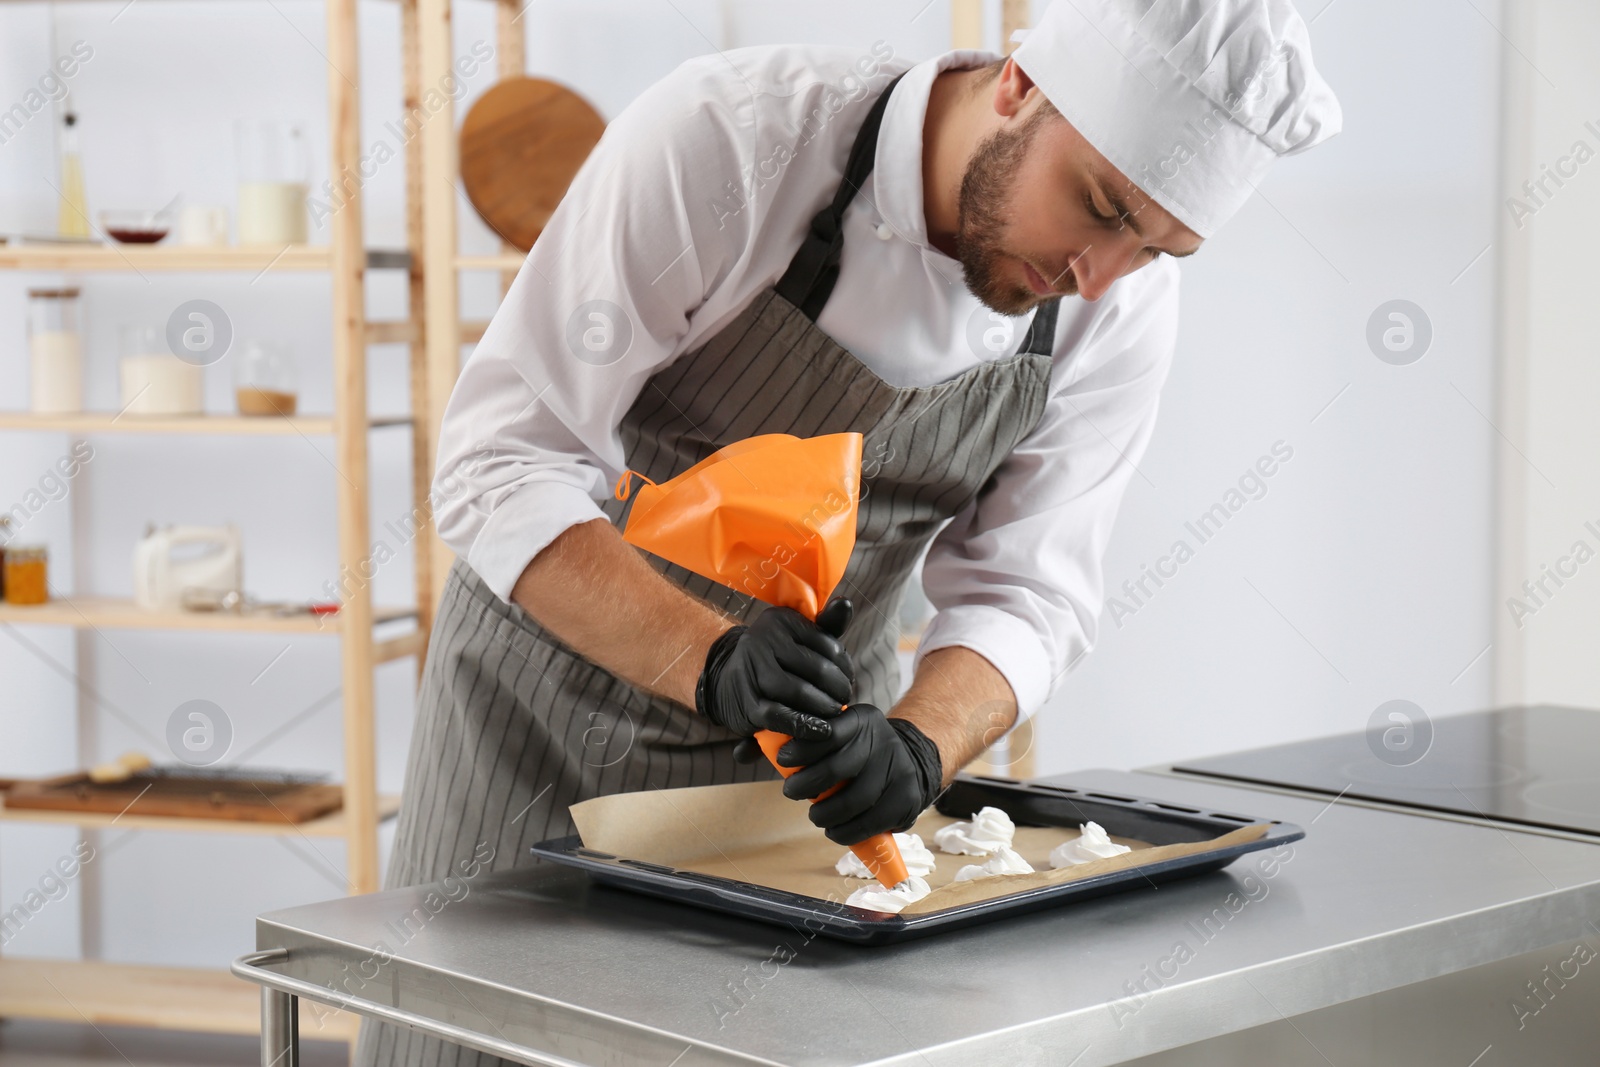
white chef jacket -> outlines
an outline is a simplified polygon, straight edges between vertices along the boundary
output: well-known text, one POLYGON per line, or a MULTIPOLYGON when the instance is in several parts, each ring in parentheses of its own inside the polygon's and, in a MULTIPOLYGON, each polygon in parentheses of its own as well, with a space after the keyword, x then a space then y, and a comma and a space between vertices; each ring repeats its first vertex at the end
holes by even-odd
MULTIPOLYGON (((433 499, 440 537, 505 600, 526 565, 565 528, 597 518, 625 462, 617 425, 650 376, 714 335, 784 272, 813 214, 835 193, 855 133, 872 101, 893 76, 908 68, 883 114, 873 172, 847 210, 840 277, 816 324, 884 380, 897 386, 928 387, 1020 347, 1028 319, 994 321, 965 287, 959 262, 928 245, 922 199, 922 128, 930 87, 938 70, 984 65, 997 55, 956 50, 912 66, 880 41, 869 50, 814 46, 753 47, 695 58, 646 91, 612 121, 534 247, 461 374, 443 418, 433 499), (623 355, 604 367, 574 355, 569 324, 580 306, 598 299, 622 309, 632 336, 623 355), (1010 345, 997 354, 970 340, 994 322, 1014 325, 1010 345)), ((1031 715, 1093 642, 1103 596, 1101 560, 1122 494, 1151 435, 1176 336, 1178 269, 1161 256, 1092 303, 1071 296, 1060 303, 1048 400, 1040 422, 1000 465, 989 488, 939 532, 924 561, 923 586, 936 612, 917 651, 964 645, 988 659, 1011 684, 1022 715, 1031 715)))

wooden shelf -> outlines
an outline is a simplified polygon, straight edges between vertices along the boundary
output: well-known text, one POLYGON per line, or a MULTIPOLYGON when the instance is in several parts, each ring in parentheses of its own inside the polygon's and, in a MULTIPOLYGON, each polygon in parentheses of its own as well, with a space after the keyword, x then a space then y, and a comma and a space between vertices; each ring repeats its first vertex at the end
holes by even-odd
MULTIPOLYGON (((0 959, 0 1017, 34 1018, 100 1026, 158 1027, 208 1033, 257 1035, 260 1028, 260 988, 222 971, 82 961, 65 961, 5 958, 0 959)), ((304 1039, 354 1042, 360 1020, 351 1013, 302 1012, 300 1036, 304 1039)))
POLYGON ((456 270, 491 271, 515 271, 520 269, 526 259, 526 254, 517 252, 490 255, 470 256, 456 256, 455 261, 456 270))
POLYGON ((369 320, 364 323, 365 337, 368 344, 384 344, 413 343, 419 340, 419 333, 414 324, 407 320, 369 320))
MULTIPOLYGON (((46 824, 87 828, 108 828, 201 833, 342 838, 349 832, 344 810, 296 824, 273 823, 238 820, 145 815, 129 812, 122 815, 6 808, 0 799, 0 822, 46 824)), ((399 812, 400 800, 399 795, 378 795, 378 817, 380 821, 393 817, 399 812)), ((7 1013, 0 1009, 0 1018, 7 1013)))
MULTIPOLYGON (((0 623, 44 625, 62 625, 86 628, 178 630, 290 634, 338 634, 342 629, 336 617, 324 623, 323 617, 304 615, 281 617, 210 612, 171 611, 151 612, 126 599, 99 597, 56 598, 43 605, 22 606, 0 603, 0 623)), ((379 624, 415 617, 414 608, 391 608, 374 609, 374 623, 379 624)))
MULTIPOLYGON (((163 244, 144 245, 0 244, 0 269, 35 271, 133 272, 244 272, 248 273, 325 271, 332 268, 331 248, 320 245, 189 247, 163 244)), ((408 269, 409 253, 403 251, 369 250, 366 265, 372 269, 408 269)))
MULTIPOLYGON (((231 415, 171 416, 143 416, 97 412, 52 415, 10 411, 0 413, 0 430, 51 431, 86 434, 95 433, 119 434, 124 433, 275 436, 326 436, 335 433, 335 417, 318 415, 290 418, 250 417, 231 415)), ((370 429, 412 425, 409 415, 374 417, 368 423, 370 429)))
POLYGON ((161 245, 72 245, 29 244, 25 245, 0 245, 0 269, 55 271, 222 271, 259 272, 269 269, 276 271, 319 271, 331 268, 331 255, 328 246, 301 245, 277 247, 191 247, 161 245))
POLYGON ((376 642, 373 649, 373 660, 375 664, 383 664, 397 659, 423 655, 426 645, 426 635, 420 630, 415 629, 400 635, 376 642))

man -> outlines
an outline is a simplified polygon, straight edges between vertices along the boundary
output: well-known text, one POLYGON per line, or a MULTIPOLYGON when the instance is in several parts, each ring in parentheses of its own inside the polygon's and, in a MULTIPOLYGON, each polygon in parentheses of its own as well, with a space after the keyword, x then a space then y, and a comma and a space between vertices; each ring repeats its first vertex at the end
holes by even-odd
MULTIPOLYGON (((846 789, 811 808, 812 819, 840 844, 908 825, 960 768, 1040 704, 1091 643, 1102 598, 1100 561, 1123 490, 1150 437, 1176 334, 1177 265, 1249 198, 1271 161, 1337 133, 1339 106, 1312 66, 1305 26, 1286 0, 1075 0, 1053 4, 1009 59, 960 50, 914 65, 880 45, 865 53, 822 47, 754 48, 687 62, 615 118, 536 245, 462 375, 446 414, 440 443, 438 530, 458 554, 437 618, 421 693, 390 883, 438 880, 486 842, 497 868, 529 863, 528 845, 573 831, 567 806, 599 793, 774 778, 741 741, 765 726, 789 733, 787 794, 801 800, 847 779, 846 789), (838 594, 814 623, 634 550, 618 534, 626 509, 607 489, 628 468, 662 482, 733 441, 766 432, 808 435, 858 430, 866 440, 857 545, 838 594), (911 687, 900 695, 894 622, 904 582, 925 553, 924 586, 937 613, 920 641, 911 687)), ((391 1030, 365 1046, 368 1059, 435 1060, 433 1043, 391 1030)))

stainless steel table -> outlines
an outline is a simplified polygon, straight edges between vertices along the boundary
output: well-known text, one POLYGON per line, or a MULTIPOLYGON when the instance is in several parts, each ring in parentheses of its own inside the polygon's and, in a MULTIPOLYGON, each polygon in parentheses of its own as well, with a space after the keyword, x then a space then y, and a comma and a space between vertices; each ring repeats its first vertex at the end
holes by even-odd
POLYGON ((1280 854, 1247 855, 1227 870, 896 946, 864 949, 597 886, 579 872, 543 867, 286 909, 257 919, 257 952, 235 964, 235 973, 263 985, 263 1067, 295 1067, 297 998, 407 1025, 532 1065, 813 1065, 1113 1064, 1475 967, 1600 931, 1600 845, 1139 773, 1088 771, 1054 777, 1054 782, 1299 822, 1309 835, 1280 854))

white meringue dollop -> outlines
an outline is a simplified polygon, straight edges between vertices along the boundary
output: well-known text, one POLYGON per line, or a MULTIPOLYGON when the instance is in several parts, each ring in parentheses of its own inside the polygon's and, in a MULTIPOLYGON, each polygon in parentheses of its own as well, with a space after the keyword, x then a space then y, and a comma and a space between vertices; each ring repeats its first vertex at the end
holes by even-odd
MULTIPOLYGON (((909 875, 924 877, 934 869, 935 863, 934 856, 917 833, 896 833, 893 837, 899 849, 909 875)), ((866 865, 853 851, 847 851, 836 863, 835 868, 840 875, 866 879, 874 877, 866 865)))
POLYGON ((1051 867, 1058 869, 1130 852, 1131 847, 1111 841, 1106 831, 1095 822, 1090 821, 1080 826, 1080 837, 1053 848, 1048 857, 1051 867))
POLYGON ((954 881, 960 882, 993 875, 1034 873, 1034 869, 1027 861, 1011 848, 1002 846, 993 853, 982 865, 972 864, 963 866, 954 877, 954 881))
POLYGON ((1015 824, 1003 810, 992 807, 984 807, 972 817, 971 822, 955 822, 934 832, 936 846, 945 853, 981 856, 988 855, 1002 848, 1010 848, 1014 839, 1015 824))
POLYGON ((931 891, 928 883, 921 877, 913 875, 891 889, 875 883, 857 889, 845 900, 848 905, 876 911, 897 913, 908 905, 925 897, 931 891))

